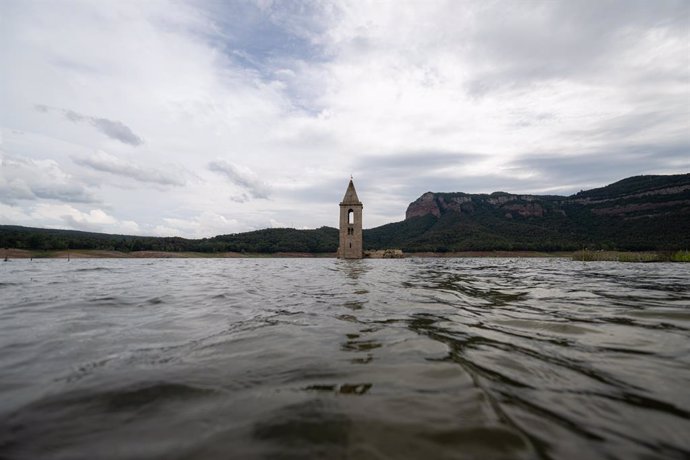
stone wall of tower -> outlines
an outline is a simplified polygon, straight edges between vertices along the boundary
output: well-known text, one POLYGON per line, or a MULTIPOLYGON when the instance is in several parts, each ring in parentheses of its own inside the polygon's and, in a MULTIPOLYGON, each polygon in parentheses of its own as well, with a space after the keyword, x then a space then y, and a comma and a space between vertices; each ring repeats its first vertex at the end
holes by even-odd
POLYGON ((361 259, 363 255, 362 222, 362 214, 363 206, 361 203, 357 204, 340 203, 340 229, 338 257, 346 259, 361 259), (353 223, 349 224, 349 212, 353 211, 353 223))

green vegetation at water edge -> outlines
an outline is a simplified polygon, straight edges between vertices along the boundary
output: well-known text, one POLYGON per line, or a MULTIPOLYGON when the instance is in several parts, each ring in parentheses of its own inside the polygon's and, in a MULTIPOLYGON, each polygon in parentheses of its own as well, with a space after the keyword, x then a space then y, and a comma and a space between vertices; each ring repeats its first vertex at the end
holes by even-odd
POLYGON ((576 261, 606 261, 629 262, 690 262, 690 251, 664 252, 636 252, 604 251, 581 250, 573 253, 572 259, 576 261))
POLYGON ((679 251, 673 254, 671 258, 671 261, 678 262, 690 262, 690 251, 686 250, 682 251, 679 251))

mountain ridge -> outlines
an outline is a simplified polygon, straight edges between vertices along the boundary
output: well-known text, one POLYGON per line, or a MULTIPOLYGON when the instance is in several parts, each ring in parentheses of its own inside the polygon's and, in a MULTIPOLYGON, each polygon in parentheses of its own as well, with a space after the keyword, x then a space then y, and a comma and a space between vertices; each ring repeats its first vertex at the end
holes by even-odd
MULTIPOLYGON (((678 175, 658 175, 636 176, 626 178, 606 186, 579 192, 570 196, 523 194, 514 194, 500 191, 489 194, 470 194, 462 192, 427 192, 408 206, 406 213, 406 219, 420 216, 430 213, 438 218, 443 211, 450 210, 460 212, 467 211, 468 206, 462 206, 478 199, 483 199, 494 205, 501 205, 518 202, 539 203, 546 202, 552 204, 598 204, 625 199, 626 200, 659 195, 680 195, 684 204, 690 204, 690 196, 682 195, 690 189, 690 174, 680 174, 678 175)), ((526 216, 542 216, 543 212, 538 205, 525 208, 522 214, 526 216)), ((519 210, 514 205, 506 210, 519 210)), ((606 211, 597 211, 602 214, 606 211)))
MULTIPOLYGON (((400 248, 407 252, 439 252, 477 250, 528 250, 551 251, 582 249, 665 250, 686 249, 690 247, 690 172, 689 174, 633 176, 605 186, 579 192, 570 196, 519 194, 496 192, 489 194, 472 194, 461 192, 426 192, 408 206, 405 220, 364 230, 364 249, 381 249, 400 248)), ((271 253, 280 252, 336 252, 338 241, 338 230, 332 227, 304 230, 285 228, 266 229, 197 239, 124 235, 0 225, 0 246, 39 250, 70 249, 104 249, 124 251, 154 250, 158 251, 243 252, 271 253)))
POLYGON ((629 177, 606 186, 579 192, 570 196, 517 194, 498 192, 487 194, 470 194, 459 192, 426 192, 408 206, 405 220, 381 235, 377 244, 391 244, 398 243, 392 235, 416 219, 426 218, 427 228, 405 244, 408 250, 443 251, 505 249, 573 250, 586 246, 602 249, 671 249, 690 246, 690 174, 654 175, 629 177))

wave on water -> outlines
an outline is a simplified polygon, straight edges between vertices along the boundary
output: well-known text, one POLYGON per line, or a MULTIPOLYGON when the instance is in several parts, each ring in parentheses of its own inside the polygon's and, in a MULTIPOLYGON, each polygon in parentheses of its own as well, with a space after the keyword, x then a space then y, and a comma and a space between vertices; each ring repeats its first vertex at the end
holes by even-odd
POLYGON ((17 261, 0 273, 0 459, 91 458, 481 458, 621 458, 688 458, 690 452, 690 275, 681 264, 582 263, 556 259, 422 259, 342 261, 329 259, 99 260, 76 259, 61 266, 45 261, 17 261))

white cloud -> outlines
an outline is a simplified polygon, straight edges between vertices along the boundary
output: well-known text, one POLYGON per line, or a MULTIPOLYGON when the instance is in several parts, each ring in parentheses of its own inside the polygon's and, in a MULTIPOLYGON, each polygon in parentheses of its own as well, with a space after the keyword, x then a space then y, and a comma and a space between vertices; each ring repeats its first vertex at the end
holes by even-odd
POLYGON ((201 238, 209 236, 209 231, 213 235, 234 233, 247 230, 237 219, 229 219, 224 216, 209 212, 205 212, 190 219, 168 218, 163 219, 164 224, 156 226, 153 230, 154 234, 160 236, 176 236, 182 234, 188 235, 195 238, 201 238))
POLYGON ((225 176, 234 184, 248 191, 251 196, 255 198, 268 198, 270 191, 270 187, 257 176, 251 169, 223 160, 211 161, 208 166, 209 170, 216 172, 225 176))
MULTIPOLYGON (((337 204, 352 173, 367 211, 367 227, 401 219, 407 204, 429 189, 472 192, 553 190, 568 183, 562 194, 581 189, 583 184, 613 182, 626 174, 684 172, 690 167, 682 155, 690 144, 690 118, 686 102, 690 94, 690 60, 688 53, 690 5, 684 1, 542 2, 313 2, 106 2, 4 2, 0 44, 4 72, 1 88, 0 135, 4 156, 24 166, 4 166, 0 174, 0 199, 25 216, 39 204, 65 204, 94 219, 94 202, 117 221, 96 223, 106 230, 135 223, 142 232, 203 236, 266 227, 282 222, 295 227, 337 225, 337 204), (612 160, 598 167, 595 158, 612 160), (624 161, 631 151, 636 161, 624 161)), ((35 225, 53 225, 56 220, 35 218, 35 225)))
POLYGON ((55 160, 49 159, 40 160, 36 159, 26 159, 12 156, 0 151, 0 202, 13 205, 19 201, 50 200, 67 202, 86 203, 96 201, 91 191, 86 188, 79 180, 63 170, 55 160))
POLYGON ((41 104, 35 106, 37 111, 44 113, 51 111, 58 111, 62 113, 67 120, 76 123, 89 123, 108 137, 133 146, 137 146, 143 143, 143 140, 136 135, 128 126, 119 121, 85 115, 69 110, 52 108, 41 104))
POLYGON ((165 172, 154 169, 146 169, 132 162, 121 159, 102 151, 99 151, 89 157, 81 158, 74 158, 76 163, 93 169, 99 171, 108 173, 141 182, 165 185, 181 186, 185 185, 185 180, 181 173, 176 173, 165 172))
POLYGON ((44 203, 35 203, 27 207, 12 206, 0 203, 0 214, 3 218, 3 224, 30 226, 47 226, 51 228, 69 229, 112 233, 133 234, 140 234, 141 230, 135 221, 119 220, 99 208, 93 208, 83 211, 69 204, 44 203))

